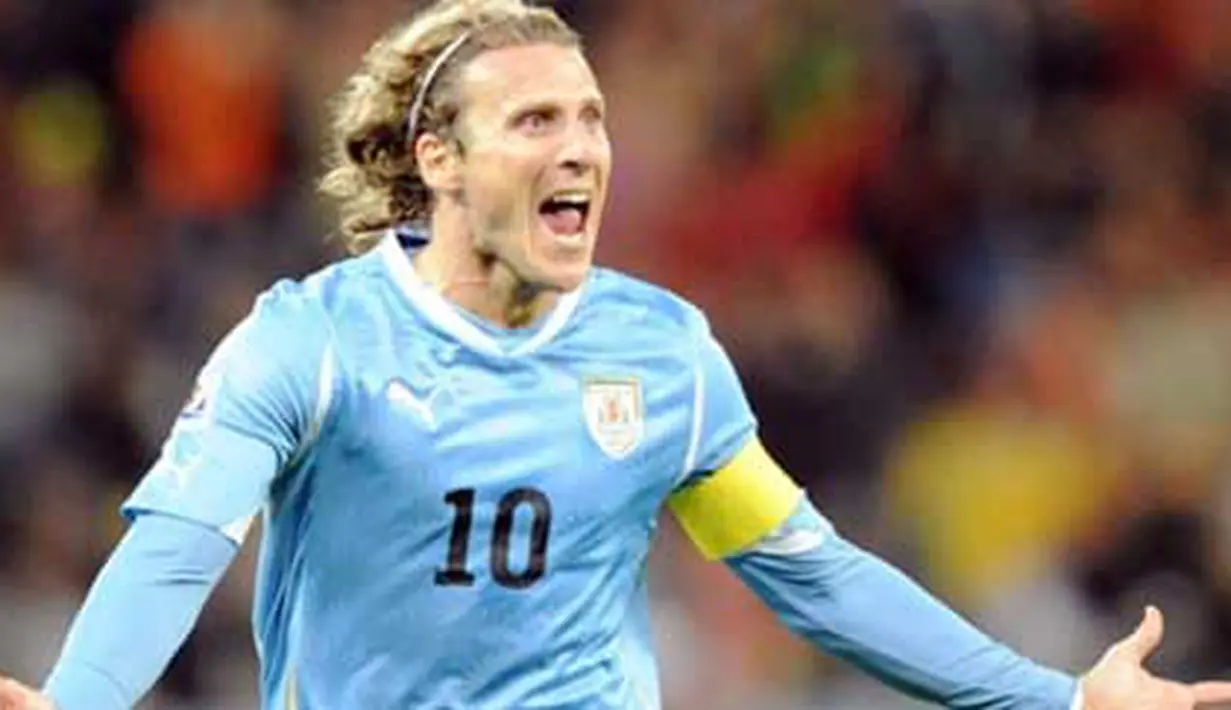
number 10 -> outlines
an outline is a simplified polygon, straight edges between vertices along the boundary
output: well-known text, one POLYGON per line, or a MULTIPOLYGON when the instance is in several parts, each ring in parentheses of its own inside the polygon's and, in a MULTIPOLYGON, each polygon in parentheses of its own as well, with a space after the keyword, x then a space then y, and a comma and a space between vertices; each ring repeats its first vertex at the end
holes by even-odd
MULTIPOLYGON (((493 579, 502 586, 514 589, 526 589, 544 576, 552 513, 550 501, 544 492, 531 488, 516 488, 501 497, 493 527, 490 563, 493 579), (515 511, 523 504, 529 505, 534 513, 530 537, 530 552, 526 569, 518 573, 511 572, 509 565, 509 550, 515 511)), ((476 577, 467 569, 469 545, 476 491, 472 488, 450 490, 444 497, 444 501, 456 509, 452 528, 446 565, 435 573, 435 584, 443 586, 473 586, 476 577)))

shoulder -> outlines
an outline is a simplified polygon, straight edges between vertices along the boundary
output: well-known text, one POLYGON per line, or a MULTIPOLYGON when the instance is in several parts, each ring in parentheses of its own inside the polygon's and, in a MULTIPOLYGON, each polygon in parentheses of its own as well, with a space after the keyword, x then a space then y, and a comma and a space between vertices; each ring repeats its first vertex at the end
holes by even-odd
POLYGON ((695 338, 709 335, 708 321, 702 309, 681 295, 667 288, 610 268, 596 268, 592 280, 594 306, 602 316, 612 318, 624 323, 665 331, 677 336, 695 338))
POLYGON ((370 253, 341 260, 302 276, 281 278, 258 294, 245 324, 283 335, 293 333, 297 342, 314 341, 323 343, 331 338, 336 325, 355 319, 359 312, 373 310, 373 303, 379 299, 384 280, 378 254, 370 253))
POLYGON ((199 373, 193 400, 212 401, 247 412, 276 411, 279 418, 307 418, 312 411, 319 420, 327 412, 346 361, 338 339, 339 325, 357 319, 353 315, 359 307, 374 313, 375 307, 355 305, 363 301, 363 293, 371 293, 372 259, 366 256, 341 261, 300 278, 281 278, 256 296, 250 310, 216 346, 199 373))
POLYGON ((290 310, 299 310, 301 317, 310 317, 310 312, 319 317, 338 317, 340 312, 365 307, 380 293, 387 280, 382 257, 374 250, 366 254, 337 261, 300 279, 284 279, 273 285, 262 297, 285 301, 290 310))
POLYGON ((338 310, 352 308, 357 296, 365 291, 364 285, 370 280, 370 258, 365 256, 340 261, 303 276, 281 278, 256 295, 249 311, 220 343, 210 362, 215 366, 241 359, 252 369, 262 362, 265 369, 310 369, 310 365, 324 357, 335 339, 335 323, 344 321, 338 310))

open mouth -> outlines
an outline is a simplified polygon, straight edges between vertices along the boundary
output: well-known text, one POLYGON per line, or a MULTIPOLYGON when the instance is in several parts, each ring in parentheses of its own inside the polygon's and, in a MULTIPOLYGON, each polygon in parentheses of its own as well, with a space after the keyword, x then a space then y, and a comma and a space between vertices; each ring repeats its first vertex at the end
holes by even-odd
POLYGON ((552 195, 539 204, 539 212, 545 224, 552 233, 564 240, 579 242, 584 238, 591 206, 591 195, 586 191, 563 191, 552 195))

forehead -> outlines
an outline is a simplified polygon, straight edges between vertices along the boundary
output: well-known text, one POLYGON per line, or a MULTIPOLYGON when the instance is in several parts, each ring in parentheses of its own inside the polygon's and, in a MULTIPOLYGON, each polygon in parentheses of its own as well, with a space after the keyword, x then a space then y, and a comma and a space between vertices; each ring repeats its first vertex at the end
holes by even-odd
POLYGON ((579 101, 600 98, 600 90, 590 67, 579 48, 543 43, 488 51, 477 57, 464 68, 460 77, 461 96, 468 108, 484 112, 504 112, 526 103, 541 101, 579 101))

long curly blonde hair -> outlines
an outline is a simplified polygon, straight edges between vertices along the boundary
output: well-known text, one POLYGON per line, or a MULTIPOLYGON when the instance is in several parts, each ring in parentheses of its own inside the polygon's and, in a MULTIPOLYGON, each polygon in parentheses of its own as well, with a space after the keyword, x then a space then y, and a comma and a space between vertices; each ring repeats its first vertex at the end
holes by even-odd
POLYGON ((455 124, 458 114, 457 79, 461 68, 484 51, 543 42, 581 48, 580 36, 551 9, 526 6, 522 0, 440 0, 377 41, 364 56, 360 70, 349 79, 333 106, 326 172, 319 185, 321 192, 339 203, 342 241, 350 253, 362 253, 373 247, 384 230, 397 225, 423 223, 429 218, 433 196, 419 174, 413 147, 419 135, 431 132, 456 143, 455 124), (411 116, 412 106, 419 108, 417 116, 411 116))

